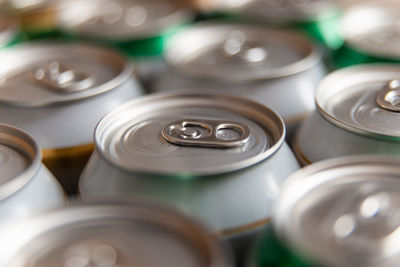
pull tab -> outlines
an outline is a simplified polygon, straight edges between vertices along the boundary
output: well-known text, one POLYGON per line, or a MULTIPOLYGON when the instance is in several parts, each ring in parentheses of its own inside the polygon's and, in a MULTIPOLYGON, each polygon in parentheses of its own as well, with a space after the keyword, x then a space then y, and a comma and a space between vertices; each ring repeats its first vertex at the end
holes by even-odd
POLYGON ((400 80, 395 79, 397 80, 391 80, 387 85, 387 86, 377 93, 376 101, 377 103, 380 107, 391 111, 400 112, 400 80))
POLYGON ((61 64, 57 61, 52 61, 47 64, 48 65, 36 67, 32 72, 32 76, 35 83, 37 83, 57 92, 68 93, 80 91, 87 89, 92 86, 95 82, 94 78, 90 75, 86 73, 80 72, 61 64))
POLYGON ((169 124, 162 130, 162 135, 167 141, 177 145, 190 146, 195 146, 217 148, 231 148, 241 146, 248 142, 250 135, 250 131, 248 127, 241 123, 230 121, 208 120, 179 120, 181 121, 176 121, 169 124))
POLYGON ((244 33, 240 31, 233 31, 229 33, 226 41, 222 44, 222 51, 221 53, 225 59, 234 60, 244 63, 250 64, 259 63, 265 60, 267 56, 267 52, 265 48, 261 47, 261 45, 247 41, 244 33))

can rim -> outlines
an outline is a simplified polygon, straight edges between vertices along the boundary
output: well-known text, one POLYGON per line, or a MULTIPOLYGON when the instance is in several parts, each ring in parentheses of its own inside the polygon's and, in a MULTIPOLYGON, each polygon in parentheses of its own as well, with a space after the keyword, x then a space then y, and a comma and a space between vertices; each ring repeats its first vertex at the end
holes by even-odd
POLYGON ((87 42, 67 42, 57 41, 37 41, 4 49, 0 53, 8 54, 12 57, 12 53, 17 53, 16 56, 20 53, 31 53, 36 50, 43 51, 48 49, 55 50, 67 48, 68 49, 83 49, 89 51, 96 51, 104 54, 108 57, 116 59, 121 62, 121 71, 114 77, 110 80, 104 83, 90 89, 90 92, 78 92, 77 95, 64 95, 62 99, 49 99, 26 103, 26 101, 22 102, 13 102, 0 99, 1 104, 12 106, 29 107, 37 107, 58 105, 64 103, 76 102, 109 92, 122 84, 131 77, 134 70, 134 65, 133 61, 125 57, 123 53, 115 49, 102 45, 95 44, 87 42))
POLYGON ((10 146, 19 151, 29 158, 29 163, 28 167, 15 177, 0 186, 0 200, 6 199, 24 187, 28 183, 33 179, 38 172, 41 166, 41 152, 39 144, 29 135, 25 132, 19 129, 12 126, 0 123, 0 131, 5 138, 10 137, 13 139, 6 141, 0 139, 0 142, 5 143, 10 146))
MULTIPOLYGON (((358 80, 349 78, 350 74, 355 74, 361 71, 375 70, 400 71, 400 65, 393 63, 373 63, 369 64, 366 64, 348 67, 335 71, 325 77, 318 85, 316 89, 316 94, 315 101, 317 110, 322 117, 332 124, 352 133, 376 139, 384 140, 385 141, 400 142, 400 136, 395 136, 388 134, 384 134, 366 130, 361 127, 356 126, 338 118, 325 109, 323 99, 328 97, 324 96, 324 91, 327 91, 326 88, 331 87, 335 80, 342 78, 348 78, 342 80, 336 88, 336 91, 343 90, 340 85, 345 86, 347 82, 347 84, 356 84, 358 80)), ((368 77, 369 79, 373 79, 373 77, 368 77)))
MULTIPOLYGON (((14 225, 10 225, 8 229, 22 229, 27 230, 27 234, 23 236, 18 235, 18 242, 13 242, 13 245, 5 247, 8 252, 8 259, 1 259, 0 261, 10 261, 21 252, 21 244, 25 245, 31 243, 37 238, 47 234, 51 231, 72 225, 80 224, 81 227, 88 227, 84 222, 93 222, 94 224, 105 219, 140 221, 150 223, 183 239, 190 242, 201 254, 205 255, 209 267, 229 266, 230 260, 225 253, 230 252, 216 240, 217 239, 210 234, 207 227, 184 214, 163 204, 134 197, 128 200, 111 200, 99 199, 96 201, 90 201, 84 204, 77 202, 61 209, 55 209, 49 212, 29 219, 25 222, 20 222, 14 225)), ((15 239, 15 232, 3 230, 6 239, 8 238, 15 239)))
POLYGON ((249 23, 233 22, 228 22, 208 21, 199 23, 174 35, 167 41, 164 57, 167 64, 178 72, 196 78, 204 78, 229 82, 246 82, 286 77, 292 75, 303 72, 311 68, 320 62, 322 54, 319 48, 306 37, 294 31, 278 29, 279 28, 267 28, 249 23), (197 50, 190 50, 186 52, 181 49, 176 49, 177 44, 184 43, 189 35, 203 35, 208 31, 225 31, 228 29, 247 31, 258 31, 267 35, 271 35, 279 36, 283 39, 288 39, 298 46, 306 47, 307 54, 297 61, 284 66, 266 71, 262 69, 250 74, 244 75, 222 75, 216 72, 212 69, 202 73, 194 68, 188 68, 182 65, 180 59, 185 57, 184 53, 188 54, 197 52, 206 47, 194 48, 197 50))
POLYGON ((227 173, 240 170, 261 162, 267 159, 278 151, 285 141, 286 130, 284 122, 281 116, 271 109, 257 102, 242 97, 213 93, 196 93, 174 92, 164 92, 146 96, 142 96, 121 105, 103 117, 96 126, 93 134, 94 138, 95 150, 105 161, 120 169, 133 173, 139 173, 149 175, 153 175, 173 177, 182 175, 186 176, 189 175, 197 177, 202 176, 210 176, 218 174, 227 173), (162 172, 158 172, 148 168, 134 168, 122 164, 116 159, 104 151, 102 137, 103 129, 112 122, 113 115, 119 111, 131 106, 136 106, 157 100, 170 99, 177 98, 175 97, 190 98, 204 98, 211 97, 220 102, 218 103, 226 103, 235 100, 246 104, 246 107, 250 107, 254 110, 261 112, 265 115, 270 116, 269 120, 274 123, 279 132, 279 138, 273 142, 275 143, 263 152, 253 157, 243 160, 238 163, 227 166, 220 166, 201 171, 191 172, 190 174, 177 171, 162 172))

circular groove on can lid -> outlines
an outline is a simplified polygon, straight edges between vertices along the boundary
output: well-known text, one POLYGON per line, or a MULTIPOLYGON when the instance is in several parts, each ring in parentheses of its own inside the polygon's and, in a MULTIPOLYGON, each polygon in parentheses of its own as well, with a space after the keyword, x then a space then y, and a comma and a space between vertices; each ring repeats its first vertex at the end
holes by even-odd
POLYGON ((332 267, 337 266, 348 267, 397 267, 400 259, 400 251, 398 243, 400 232, 400 213, 398 208, 400 204, 400 158, 375 156, 352 156, 326 160, 306 167, 290 176, 284 183, 279 196, 276 202, 273 223, 279 237, 297 254, 303 255, 311 264, 332 267))
POLYGON ((55 104, 83 99, 104 93, 119 86, 132 76, 133 67, 121 53, 104 47, 85 44, 72 43, 68 44, 39 42, 31 44, 21 45, 0 51, 0 56, 4 64, 0 67, 0 102, 10 105, 25 106, 39 106, 55 104))
POLYGON ((38 144, 28 135, 24 132, 16 128, 0 123, 0 200, 1 200, 11 195, 24 186, 29 181, 33 178, 40 166, 40 152, 38 144))
POLYGON ((250 2, 245 8, 242 13, 252 19, 265 20, 274 23, 289 23, 304 22, 323 19, 338 14, 339 10, 337 2, 333 0, 256 0, 250 2))
POLYGON ((74 206, 51 212, 31 219, 20 225, 10 226, 11 230, 17 231, 25 234, 18 234, 10 235, 10 231, 1 231, 2 237, 11 245, 0 244, 1 250, 8 253, 0 261, 4 266, 27 267, 47 267, 62 266, 66 267, 89 266, 157 266, 174 267, 178 266, 195 267, 229 267, 231 263, 215 240, 200 226, 185 216, 175 211, 140 202, 134 202, 129 205, 125 204, 89 204, 78 206, 74 206))
POLYGON ((160 35, 166 30, 189 21, 192 16, 189 10, 184 9, 177 3, 173 1, 155 0, 134 0, 136 1, 122 0, 65 0, 60 3, 60 11, 58 15, 59 23, 62 28, 84 35, 97 38, 122 41, 129 40, 143 39, 160 35))
POLYGON ((202 23, 185 30, 173 36, 168 43, 165 56, 168 63, 182 73, 197 78, 210 78, 227 81, 247 81, 269 79, 282 77, 308 70, 320 61, 321 52, 306 38, 294 32, 270 29, 254 25, 202 23))
POLYGON ((400 31, 399 27, 400 23, 400 4, 396 1, 380 1, 375 3, 367 3, 356 5, 348 9, 343 16, 341 27, 345 40, 350 46, 359 51, 373 56, 387 58, 393 60, 400 60, 400 52, 398 48, 400 45, 400 31))
MULTIPOLYGON (((237 97, 212 94, 191 94, 172 93, 168 94, 156 94, 138 99, 125 104, 105 116, 98 124, 95 131, 95 142, 98 152, 108 161, 128 171, 167 175, 205 175, 232 171, 247 167, 265 159, 274 153, 284 141, 285 129, 282 119, 275 113, 266 107, 249 100, 237 97), (163 135, 163 129, 167 128, 176 122, 181 121, 190 121, 188 135, 177 134, 186 144, 174 143, 163 135)), ((173 127, 178 132, 183 129, 181 125, 173 127)))
POLYGON ((396 94, 397 90, 390 90, 390 83, 400 78, 400 67, 394 64, 368 64, 343 69, 333 72, 322 80, 317 88, 316 97, 317 107, 320 112, 327 120, 336 125, 347 130, 360 134, 370 136, 374 138, 382 138, 386 140, 400 141, 400 113, 396 111, 398 98, 396 94), (386 93, 388 90, 393 93, 385 102, 389 105, 393 105, 392 109, 382 107, 377 100, 381 92, 386 93))

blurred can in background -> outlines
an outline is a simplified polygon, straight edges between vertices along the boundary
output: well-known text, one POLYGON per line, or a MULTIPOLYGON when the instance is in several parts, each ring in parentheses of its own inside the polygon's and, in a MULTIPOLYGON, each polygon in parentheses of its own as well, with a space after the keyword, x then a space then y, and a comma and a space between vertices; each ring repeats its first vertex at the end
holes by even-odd
POLYGON ((159 206, 138 202, 130 205, 122 204, 105 204, 77 205, 58 210, 32 218, 22 223, 3 227, 0 231, 1 240, 0 247, 2 254, 0 261, 0 267, 12 267, 47 267, 62 266, 67 267, 90 266, 101 266, 174 267, 178 266, 193 267, 229 267, 233 264, 222 246, 218 244, 216 240, 209 235, 206 229, 179 213, 159 206))
POLYGON ((397 267, 400 259, 400 254, 398 242, 400 190, 400 158, 395 159, 376 156, 354 156, 327 160, 308 166, 289 177, 284 184, 274 207, 274 216, 271 226, 255 247, 247 265, 249 267, 285 266, 302 267, 397 267))
POLYGON ((43 161, 59 180, 69 193, 76 191, 77 180, 93 148, 92 139, 94 128, 102 116, 122 103, 137 96, 142 94, 142 89, 132 75, 133 65, 124 57, 115 51, 98 46, 79 44, 45 43, 37 43, 17 46, 0 51, 0 56, 3 63, 0 67, 0 121, 22 129, 32 135, 39 143, 43 149, 43 161))
POLYGON ((59 3, 60 11, 58 15, 58 22, 60 27, 65 31, 84 39, 113 45, 121 49, 131 56, 147 56, 160 55, 163 51, 165 41, 167 37, 175 32, 179 28, 192 19, 192 13, 187 9, 185 9, 174 0, 142 0, 138 1, 120 0, 66 0, 59 3))
POLYGON ((308 164, 321 160, 345 155, 364 154, 375 154, 400 155, 400 82, 399 78, 400 66, 396 64, 371 64, 350 67, 334 72, 326 77, 319 85, 316 95, 317 109, 301 126, 294 141, 294 150, 302 164, 308 164))
POLYGON ((95 149, 81 177, 79 184, 80 195, 84 201, 100 198, 113 199, 128 199, 134 195, 159 201, 179 209, 206 224, 222 239, 232 241, 239 256, 244 252, 248 243, 269 223, 272 203, 279 190, 280 184, 287 176, 300 168, 292 152, 284 141, 285 129, 282 119, 275 113, 264 106, 252 101, 237 97, 212 94, 155 94, 125 104, 105 116, 97 126, 95 133, 95 149))
POLYGON ((18 21, 10 17, 2 16, 0 18, 0 48, 6 47, 14 44, 19 42, 22 39, 19 26, 18 21))
POLYGON ((344 43, 339 30, 340 21, 342 12, 339 3, 334 0, 283 0, 253 0, 247 5, 241 13, 242 17, 245 21, 249 21, 300 30, 302 32, 310 36, 330 49, 337 49, 344 43))
POLYGON ((21 29, 24 34, 24 39, 32 39, 44 37, 55 36, 57 29, 56 16, 58 11, 57 6, 57 0, 2 0, 0 3, 0 10, 7 15, 15 18, 19 22, 21 29))
POLYGON ((399 28, 400 10, 400 2, 394 1, 383 0, 381 1, 371 1, 353 5, 344 12, 343 18, 341 24, 341 31, 346 43, 342 48, 335 52, 334 60, 336 68, 339 68, 356 64, 378 62, 400 62, 400 52, 398 48, 400 44, 400 32, 399 28))
POLYGON ((67 198, 61 187, 56 180, 41 162, 41 152, 38 143, 24 132, 16 128, 4 124, 0 124, 0 225, 9 222, 14 222, 47 210, 62 206, 66 204, 67 198))
POLYGON ((165 55, 166 61, 171 68, 163 73, 154 87, 154 91, 160 92, 174 90, 231 94, 249 98, 270 107, 282 116, 288 129, 288 141, 296 128, 315 108, 314 100, 317 83, 325 76, 326 70, 321 58, 321 51, 314 46, 311 41, 296 33, 265 28, 260 26, 239 24, 203 23, 181 32, 170 39, 165 55))

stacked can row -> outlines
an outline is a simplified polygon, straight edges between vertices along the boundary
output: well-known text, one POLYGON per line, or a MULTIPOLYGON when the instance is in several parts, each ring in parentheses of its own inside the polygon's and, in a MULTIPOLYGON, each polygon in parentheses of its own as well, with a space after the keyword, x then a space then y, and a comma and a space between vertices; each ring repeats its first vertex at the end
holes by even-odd
MULTIPOLYGON (((80 198, 86 202, 100 199, 104 201, 129 200, 139 197, 158 201, 185 212, 206 225, 213 234, 231 243, 240 262, 251 247, 249 266, 315 266, 396 266, 396 246, 388 241, 395 239, 398 222, 396 212, 397 160, 388 158, 366 157, 338 159, 296 172, 300 167, 285 141, 289 142, 302 165, 345 155, 373 154, 396 155, 399 136, 397 128, 400 84, 397 64, 365 65, 339 70, 327 76, 326 55, 349 60, 348 51, 355 55, 365 54, 350 64, 363 63, 373 60, 396 60, 396 51, 385 49, 385 53, 375 52, 387 42, 393 42, 392 29, 386 23, 378 29, 370 27, 361 33, 348 30, 356 42, 346 36, 335 35, 335 45, 318 38, 324 45, 314 43, 300 33, 248 23, 251 18, 260 18, 248 7, 235 16, 234 22, 204 22, 176 31, 169 38, 164 53, 165 63, 158 58, 148 66, 158 65, 157 71, 147 77, 145 90, 132 73, 134 68, 126 57, 104 46, 78 43, 28 43, 4 49, 0 55, 3 63, 1 86, 1 122, 24 130, 42 145, 43 161, 70 193, 74 195, 78 177, 80 198), (383 238, 393 252, 389 255, 368 254, 370 247, 361 245, 367 239, 382 244, 383 238), (389 37, 373 43, 369 38, 375 31, 385 29, 389 37), (237 21, 247 12, 254 15, 245 17, 246 25, 237 21), (356 191, 361 190, 358 197, 345 197, 356 191), (132 100, 146 92, 153 95, 132 100), (296 171, 283 188, 282 182, 296 171), (267 227, 272 217, 274 232, 267 227), (321 210, 331 208, 335 210, 322 214, 321 210), (279 194, 274 213, 272 204, 279 194), (254 239, 264 234, 260 241, 254 244, 254 239), (341 175, 330 174, 331 168, 341 175)), ((24 169, 41 160, 38 146, 30 137, 4 124, 3 158, 15 159, 4 173, 5 197, 15 196, 30 184, 24 169), (16 147, 13 132, 34 148, 16 147), (11 180, 18 180, 18 186, 9 186, 11 180)), ((72 27, 81 36, 93 31, 100 36, 87 35, 85 39, 111 45, 102 34, 106 32, 118 37, 121 32, 106 29, 123 18, 131 27, 144 24, 137 21, 140 14, 150 15, 143 6, 131 8, 114 5, 107 14, 83 21, 72 27)), ((346 12, 342 20, 352 26, 355 19, 375 11, 372 3, 353 7, 346 12)), ((284 21, 285 7, 293 8, 291 0, 281 5, 266 2, 273 16, 283 19, 279 23, 305 29, 304 24, 284 21)), ((101 254, 84 260, 96 262, 108 255, 105 260, 117 264, 115 247, 100 246, 101 254)), ((331 1, 320 1, 318 12, 322 6, 337 20, 341 15, 331 1)), ((291 19, 308 10, 303 2, 289 13, 291 19)), ((58 187, 56 201, 47 201, 50 206, 58 206, 66 200, 58 187)), ((307 23, 319 25, 329 16, 310 16, 307 23)), ((390 12, 394 4, 381 5, 380 12, 390 12)), ((96 241, 82 241, 85 247, 99 247, 96 241)), ((56 253, 46 259, 50 265, 61 256, 56 253)), ((115 38, 111 46, 121 48, 121 39, 115 38)), ((11 208, 6 213, 18 214, 19 210, 11 208)), ((130 51, 139 51, 132 48, 134 38, 129 40, 130 51)), ((69 223, 63 214, 59 224, 69 223)), ((69 1, 75 5, 71 12, 84 7, 69 1)), ((97 208, 77 207, 90 212, 97 208)), ((30 197, 42 194, 43 190, 32 193, 30 197)), ((40 267, 46 262, 34 259, 40 267)), ((23 209, 36 211, 30 207, 22 205, 23 209)), ((71 266, 78 260, 72 256, 71 266)), ((324 36, 332 30, 319 32, 324 36)))

